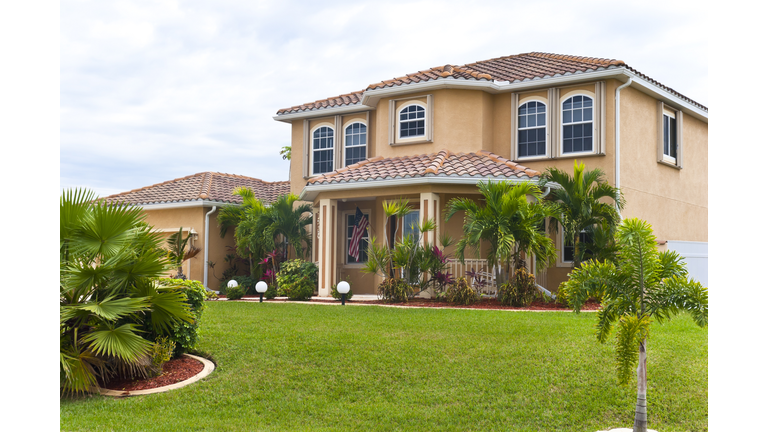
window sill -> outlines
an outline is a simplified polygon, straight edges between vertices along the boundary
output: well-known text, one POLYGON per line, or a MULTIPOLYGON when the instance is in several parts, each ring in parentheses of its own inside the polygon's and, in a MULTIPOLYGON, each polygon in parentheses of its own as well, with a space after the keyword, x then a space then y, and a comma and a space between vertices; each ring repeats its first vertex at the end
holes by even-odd
POLYGON ((365 267, 366 265, 366 263, 357 263, 349 264, 351 263, 346 263, 342 265, 342 268, 357 269, 361 269, 365 267))
POLYGON ((572 153, 562 154, 559 156, 551 158, 554 159, 571 159, 591 157, 605 156, 605 153, 597 153, 591 152, 585 153, 587 152, 583 153, 572 153))
POLYGON ((417 144, 431 143, 434 141, 433 140, 425 138, 417 138, 419 139, 407 140, 403 140, 399 139, 395 142, 394 143, 390 143, 390 146, 402 146, 406 145, 417 144))
POLYGON ((521 157, 514 160, 514 162, 528 162, 545 161, 551 159, 553 159, 548 155, 544 155, 540 156, 537 156, 521 157))
POLYGON ((658 161, 659 164, 664 165, 680 170, 683 168, 679 166, 675 163, 677 162, 673 162, 668 159, 663 159, 665 160, 658 161))

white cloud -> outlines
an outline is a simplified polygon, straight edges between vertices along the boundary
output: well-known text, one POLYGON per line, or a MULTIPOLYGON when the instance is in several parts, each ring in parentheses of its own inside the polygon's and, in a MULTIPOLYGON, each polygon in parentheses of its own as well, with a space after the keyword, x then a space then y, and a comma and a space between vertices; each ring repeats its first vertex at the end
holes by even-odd
POLYGON ((606 1, 580 2, 576 7, 557 2, 522 3, 490 2, 470 5, 465 2, 261 2, 133 1, 109 2, 64 0, 61 6, 61 187, 90 186, 103 195, 208 170, 243 174, 274 181, 288 178, 288 163, 280 158, 279 149, 290 142, 289 126, 271 119, 278 109, 363 89, 369 84, 446 63, 460 64, 529 51, 541 51, 619 59, 705 105, 707 94, 706 44, 699 39, 703 19, 680 7, 670 5, 661 16, 646 2, 618 11, 606 1))

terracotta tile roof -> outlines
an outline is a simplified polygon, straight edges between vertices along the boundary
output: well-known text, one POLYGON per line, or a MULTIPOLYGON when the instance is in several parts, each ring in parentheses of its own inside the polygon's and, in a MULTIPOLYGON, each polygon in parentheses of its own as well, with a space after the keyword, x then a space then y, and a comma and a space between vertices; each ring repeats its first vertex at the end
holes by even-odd
POLYGON ((387 158, 381 156, 370 158, 360 162, 320 176, 310 179, 306 185, 315 185, 411 178, 438 177, 492 178, 525 179, 534 180, 541 173, 486 151, 480 151, 473 153, 453 153, 447 150, 442 150, 437 153, 387 158))
POLYGON ((280 195, 290 193, 290 181, 272 182, 266 182, 259 179, 238 175, 213 172, 203 172, 110 196, 102 198, 110 202, 125 202, 137 205, 143 205, 167 203, 177 203, 204 200, 225 203, 237 204, 242 203, 242 198, 231 194, 235 188, 242 186, 251 188, 257 197, 267 202, 272 202, 280 195))
MULTIPOLYGON (((480 61, 461 66, 449 65, 440 66, 369 85, 365 90, 370 90, 440 79, 458 79, 484 81, 502 81, 514 83, 614 68, 624 68, 706 111, 706 107, 641 73, 620 60, 533 52, 480 61)), ((286 114, 343 105, 357 104, 362 100, 363 91, 321 100, 311 103, 278 110, 277 114, 286 114)))

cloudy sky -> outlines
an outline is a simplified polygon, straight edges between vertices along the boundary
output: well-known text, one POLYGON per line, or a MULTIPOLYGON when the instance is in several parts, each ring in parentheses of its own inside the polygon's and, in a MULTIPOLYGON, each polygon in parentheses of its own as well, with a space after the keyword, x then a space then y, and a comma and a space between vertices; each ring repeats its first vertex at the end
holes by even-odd
POLYGON ((622 10, 616 10, 615 2, 521 2, 411 1, 299 2, 134 0, 116 1, 62 0, 61 6, 60 56, 60 188, 89 187, 104 196, 204 171, 233 173, 274 181, 287 179, 289 163, 279 157, 279 148, 289 144, 289 125, 272 120, 278 109, 366 88, 368 84, 439 65, 460 64, 507 55, 535 51, 618 59, 707 106, 707 86, 706 17, 687 6, 664 2, 666 12, 660 15, 651 2, 624 2, 622 10))

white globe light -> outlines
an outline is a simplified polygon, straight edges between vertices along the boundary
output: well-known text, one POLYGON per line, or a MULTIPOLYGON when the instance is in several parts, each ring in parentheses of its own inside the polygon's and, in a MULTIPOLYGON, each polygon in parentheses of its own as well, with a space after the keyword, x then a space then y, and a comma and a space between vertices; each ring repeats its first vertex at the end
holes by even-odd
POLYGON ((349 283, 345 281, 342 281, 337 284, 337 292, 340 294, 345 294, 349 293, 350 289, 350 287, 349 283))
POLYGON ((230 280, 227 285, 229 288, 233 288, 238 286, 238 283, 234 280, 230 280))
POLYGON ((266 283, 263 281, 259 281, 256 285, 256 291, 259 293, 264 293, 267 291, 268 287, 267 283, 266 283))

